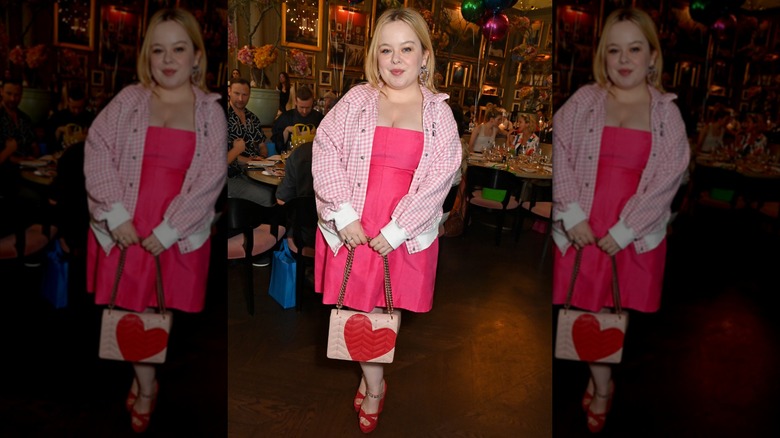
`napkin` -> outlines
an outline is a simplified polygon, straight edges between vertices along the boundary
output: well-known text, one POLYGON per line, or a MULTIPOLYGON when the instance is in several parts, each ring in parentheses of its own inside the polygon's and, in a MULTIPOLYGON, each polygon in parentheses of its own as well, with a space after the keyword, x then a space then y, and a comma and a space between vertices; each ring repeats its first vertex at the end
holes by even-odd
POLYGON ((272 161, 280 161, 281 159, 281 155, 277 154, 268 157, 267 160, 272 161))
POLYGON ((249 166, 258 167, 265 167, 272 166, 277 162, 270 160, 258 160, 256 161, 251 161, 247 162, 248 167, 249 166))

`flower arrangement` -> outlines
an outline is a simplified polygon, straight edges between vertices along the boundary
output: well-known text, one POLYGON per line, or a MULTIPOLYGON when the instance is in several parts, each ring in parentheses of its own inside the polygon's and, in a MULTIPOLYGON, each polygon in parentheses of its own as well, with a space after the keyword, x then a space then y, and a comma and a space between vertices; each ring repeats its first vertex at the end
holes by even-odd
POLYGON ((297 49, 292 49, 288 51, 287 62, 293 73, 298 76, 302 76, 306 77, 311 75, 311 70, 307 59, 305 54, 301 51, 297 49))
POLYGON ((513 48, 510 52, 512 60, 518 62, 525 62, 531 60, 535 58, 538 50, 535 46, 523 43, 513 48))
POLYGON ((254 48, 247 45, 243 46, 237 53, 237 58, 242 64, 250 66, 250 71, 253 79, 250 84, 255 87, 257 83, 254 79, 254 68, 259 69, 261 73, 260 83, 264 85, 267 81, 264 74, 263 69, 267 67, 277 60, 278 52, 275 46, 271 44, 268 44, 257 48, 254 48))
POLYGON ((48 56, 48 52, 47 47, 43 44, 39 44, 32 47, 25 49, 18 45, 9 52, 8 58, 11 63, 24 72, 25 85, 33 87, 38 86, 38 75, 36 70, 44 64, 48 56))

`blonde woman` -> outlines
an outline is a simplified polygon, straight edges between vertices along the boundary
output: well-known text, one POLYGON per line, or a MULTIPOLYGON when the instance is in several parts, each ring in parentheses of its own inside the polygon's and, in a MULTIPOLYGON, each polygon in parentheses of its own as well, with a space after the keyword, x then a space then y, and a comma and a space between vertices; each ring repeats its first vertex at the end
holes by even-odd
POLYGON ((536 128, 534 118, 529 114, 522 113, 518 117, 515 130, 509 135, 509 143, 515 152, 515 155, 519 155, 523 154, 530 155, 536 152, 539 147, 540 138, 535 134, 536 128))

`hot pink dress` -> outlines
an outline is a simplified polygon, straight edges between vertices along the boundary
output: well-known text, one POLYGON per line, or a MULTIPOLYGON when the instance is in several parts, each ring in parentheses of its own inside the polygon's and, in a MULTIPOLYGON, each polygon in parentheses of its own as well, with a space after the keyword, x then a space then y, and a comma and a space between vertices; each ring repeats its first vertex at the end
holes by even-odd
MULTIPOLYGON (((140 238, 150 235, 155 227, 159 225, 170 202, 179 194, 194 153, 196 138, 195 132, 169 128, 149 126, 146 136, 141 179, 136 210, 132 221, 140 238)), ((189 312, 200 312, 204 306, 210 251, 210 240, 193 252, 181 254, 176 243, 159 255, 161 265, 166 307, 189 312)), ((139 244, 127 248, 126 260, 115 303, 119 307, 140 312, 149 307, 157 307, 156 284, 156 271, 154 257, 139 244)), ((120 249, 115 245, 107 256, 91 231, 88 240, 87 290, 95 293, 95 301, 99 306, 109 303, 119 261, 120 249)))
MULTIPOLYGON (((620 213, 629 199, 636 191, 651 149, 652 137, 651 132, 617 127, 605 127, 603 132, 593 206, 590 214, 589 223, 597 238, 605 235, 612 226, 618 222, 620 213)), ((647 312, 656 312, 660 305, 666 250, 666 239, 659 246, 648 252, 637 254, 632 243, 617 253, 616 258, 622 307, 647 312)), ((594 312, 613 305, 611 259, 595 245, 584 247, 580 268, 573 292, 572 306, 594 312)), ((553 304, 564 304, 571 277, 576 252, 573 248, 569 249, 564 257, 556 246, 554 254, 553 304)))
MULTIPOLYGON (((392 213, 399 201, 408 193, 415 170, 419 163, 423 147, 423 133, 418 131, 378 126, 374 134, 365 206, 361 218, 361 223, 368 237, 377 236, 382 228, 390 222, 392 213)), ((419 252, 410 255, 403 244, 388 255, 394 307, 417 312, 428 312, 432 306, 438 254, 438 239, 431 246, 419 252)), ((356 248, 350 277, 347 286, 344 303, 346 307, 368 312, 377 307, 385 307, 384 276, 382 257, 367 245, 361 245, 356 248)), ((347 251, 342 247, 334 257, 319 229, 317 233, 315 268, 315 289, 323 293, 323 304, 336 304, 344 273, 347 251)))

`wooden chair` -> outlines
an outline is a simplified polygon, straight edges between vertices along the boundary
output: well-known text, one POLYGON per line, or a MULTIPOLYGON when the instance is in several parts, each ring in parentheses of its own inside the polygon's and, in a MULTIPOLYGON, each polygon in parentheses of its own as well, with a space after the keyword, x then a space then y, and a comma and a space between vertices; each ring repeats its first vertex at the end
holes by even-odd
POLYGON ((314 265, 314 257, 315 253, 314 240, 318 219, 315 196, 305 196, 292 199, 285 203, 288 227, 292 230, 292 235, 288 237, 288 244, 296 259, 296 307, 298 311, 302 310, 303 292, 306 280, 305 276, 306 268, 314 265))
POLYGON ((240 260, 246 272, 245 297, 249 314, 254 316, 254 282, 252 261, 253 257, 269 250, 275 246, 285 232, 285 228, 276 223, 266 224, 261 223, 265 217, 269 217, 268 208, 244 199, 228 198, 226 204, 225 217, 228 229, 228 260, 240 260))
MULTIPOLYGON (((496 221, 495 241, 496 245, 500 245, 502 232, 507 211, 516 211, 520 204, 519 198, 520 180, 513 173, 499 169, 494 169, 478 166, 468 166, 466 177, 466 199, 468 206, 464 220, 465 226, 464 233, 470 225, 472 208, 481 208, 495 213, 496 221), (503 197, 494 198, 494 195, 500 195, 503 190, 503 197)), ((517 226, 519 216, 514 222, 513 228, 517 226)))

